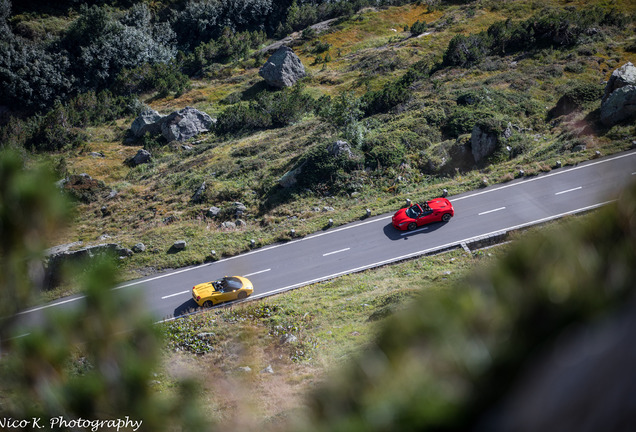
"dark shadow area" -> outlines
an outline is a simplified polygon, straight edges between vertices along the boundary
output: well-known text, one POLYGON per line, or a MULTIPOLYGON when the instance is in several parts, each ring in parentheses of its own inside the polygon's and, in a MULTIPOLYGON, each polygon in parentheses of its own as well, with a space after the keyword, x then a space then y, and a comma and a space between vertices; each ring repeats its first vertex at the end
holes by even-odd
POLYGON ((264 91, 269 90, 275 90, 268 86, 264 80, 261 80, 245 90, 241 94, 241 100, 246 101, 252 100, 258 94, 264 91))
POLYGON ((184 316, 190 313, 195 311, 200 308, 196 302, 191 298, 189 300, 183 303, 177 307, 174 311, 174 317, 177 317, 184 316))
POLYGON ((168 249, 167 254, 175 254, 181 252, 183 249, 178 248, 173 245, 168 249))
POLYGON ((394 240, 408 240, 410 237, 435 231, 448 224, 444 222, 436 222, 426 225, 422 226, 413 231, 401 231, 397 229, 389 222, 383 229, 384 233, 389 239, 394 240))

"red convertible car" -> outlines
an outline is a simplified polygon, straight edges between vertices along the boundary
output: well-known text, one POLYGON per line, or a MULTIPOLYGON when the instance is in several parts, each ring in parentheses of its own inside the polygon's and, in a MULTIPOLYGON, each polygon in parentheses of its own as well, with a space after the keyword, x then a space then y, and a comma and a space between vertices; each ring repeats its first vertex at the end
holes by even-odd
POLYGON ((452 205, 448 199, 441 197, 422 203, 413 205, 407 208, 402 208, 395 213, 392 219, 392 223, 394 227, 400 230, 413 230, 420 226, 434 222, 448 222, 454 215, 454 210, 452 205))

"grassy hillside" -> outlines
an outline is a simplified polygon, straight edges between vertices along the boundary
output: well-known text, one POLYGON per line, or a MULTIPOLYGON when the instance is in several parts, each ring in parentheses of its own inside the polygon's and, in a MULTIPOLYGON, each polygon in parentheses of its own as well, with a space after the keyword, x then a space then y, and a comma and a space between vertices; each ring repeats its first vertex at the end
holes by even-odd
MULTIPOLYGON (((461 5, 441 3, 433 8, 419 3, 381 9, 366 8, 347 18, 333 21, 326 31, 296 33, 292 46, 309 72, 297 93, 311 98, 311 107, 288 126, 238 130, 199 136, 185 149, 179 144, 152 139, 129 145, 123 143, 134 116, 81 128, 83 140, 70 150, 36 156, 52 160, 61 175, 86 173, 118 193, 115 198, 78 203, 75 221, 54 240, 56 244, 81 241, 86 245, 109 241, 129 248, 142 241, 148 249, 120 262, 126 278, 134 278, 163 269, 200 263, 248 250, 253 238, 258 246, 289 239, 291 228, 300 236, 322 229, 331 217, 336 225, 362 218, 368 207, 375 214, 392 211, 401 206, 406 198, 419 199, 439 194, 444 187, 452 194, 554 169, 558 161, 564 165, 629 149, 636 133, 633 121, 606 129, 597 122, 600 99, 586 97, 574 112, 558 117, 549 115, 561 96, 582 86, 588 94, 599 95, 612 71, 628 61, 636 62, 633 15, 636 7, 629 1, 598 4, 606 10, 619 10, 627 19, 625 26, 607 26, 578 38, 575 45, 539 48, 528 51, 488 55, 462 67, 444 65, 444 54, 455 35, 476 35, 501 21, 521 22, 548 9, 574 11, 585 10, 587 2, 478 2, 461 5), (278 185, 278 179, 309 155, 337 139, 349 140, 359 158, 356 166, 336 169, 327 181, 285 189, 278 185), (471 128, 480 120, 512 125, 515 132, 506 145, 484 163, 468 165, 455 157, 457 150, 469 141, 471 128), (241 218, 246 224, 230 230, 219 227, 222 222, 233 220, 232 203, 241 202, 248 208, 241 218), (124 162, 144 146, 153 153, 153 163, 130 168, 124 162), (387 90, 402 89, 397 101, 373 112, 364 111, 364 101, 385 102, 387 90), (329 113, 339 109, 358 113, 349 124, 341 124, 329 113), (203 202, 192 204, 191 197, 204 181, 206 186, 203 202), (171 247, 176 240, 187 240, 186 250, 172 254, 171 247), (207 217, 207 209, 215 205, 223 210, 218 218, 207 217), (91 152, 101 152, 105 157, 95 157, 91 152)), ((164 114, 190 105, 219 118, 239 105, 252 106, 266 93, 277 103, 287 93, 267 89, 257 71, 267 57, 255 51, 245 59, 206 65, 200 78, 192 78, 190 89, 179 95, 142 94, 141 102, 164 114)), ((32 27, 53 25, 50 18, 33 19, 32 27)), ((54 297, 74 288, 68 287, 50 294, 54 297)))

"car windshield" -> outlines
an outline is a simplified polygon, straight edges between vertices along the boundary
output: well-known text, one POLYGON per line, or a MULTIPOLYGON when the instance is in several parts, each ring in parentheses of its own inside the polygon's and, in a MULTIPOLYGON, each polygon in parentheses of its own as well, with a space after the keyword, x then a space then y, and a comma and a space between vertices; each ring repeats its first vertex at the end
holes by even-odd
POLYGON ((238 278, 234 277, 227 277, 222 279, 222 291, 234 291, 241 288, 242 287, 242 283, 238 278))
POLYGON ((415 204, 406 210, 406 214, 409 218, 413 218, 414 219, 418 217, 422 211, 422 210, 418 204, 415 204))

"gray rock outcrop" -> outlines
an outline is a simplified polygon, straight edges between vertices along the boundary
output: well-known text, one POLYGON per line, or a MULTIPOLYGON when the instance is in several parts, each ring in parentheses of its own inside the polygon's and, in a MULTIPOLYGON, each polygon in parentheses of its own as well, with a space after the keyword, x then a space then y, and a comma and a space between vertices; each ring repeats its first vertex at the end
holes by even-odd
POLYGON ((52 248, 47 251, 47 255, 44 261, 48 288, 52 288, 58 285, 61 279, 61 271, 64 264, 75 262, 82 259, 90 259, 94 257, 109 254, 122 258, 131 256, 133 252, 129 249, 114 243, 106 243, 85 247, 75 250, 71 249, 82 244, 82 242, 69 243, 71 244, 57 246, 52 248))
POLYGON ((301 174, 304 166, 305 166, 306 162, 304 162, 301 165, 285 173, 278 181, 279 185, 285 188, 290 188, 296 185, 297 181, 297 177, 301 174))
POLYGON ((614 70, 606 85, 605 91, 602 99, 602 103, 606 101, 612 92, 628 85, 636 85, 636 67, 631 62, 627 62, 618 69, 614 70))
POLYGON ((131 132, 135 138, 139 138, 143 136, 147 133, 154 135, 161 133, 161 124, 159 123, 163 116, 156 111, 151 109, 149 109, 141 113, 133 122, 131 126, 131 132))
POLYGON ((299 57, 295 54, 291 48, 282 45, 278 50, 271 55, 264 65, 260 68, 259 73, 265 80, 268 85, 279 88, 290 87, 294 85, 298 80, 306 76, 305 69, 299 57))
POLYGON ((601 102, 600 119, 605 126, 611 126, 620 122, 636 116, 636 68, 632 63, 628 62, 620 68, 615 70, 609 80, 606 86, 604 95, 601 102))
POLYGON ((221 210, 221 209, 215 206, 213 206, 209 208, 207 214, 208 217, 214 218, 218 216, 221 210))
POLYGON ((204 194, 206 189, 206 183, 204 180, 203 182, 199 187, 192 197, 190 202, 196 203, 200 203, 203 199, 204 194))
POLYGON ((168 142, 175 141, 185 141, 201 133, 209 131, 217 121, 211 118, 208 114, 191 107, 187 107, 179 111, 174 112, 161 119, 161 132, 163 136, 168 142))
POLYGON ((497 149, 498 143, 498 135, 492 131, 484 130, 478 125, 474 125, 471 135, 471 149, 475 162, 478 163, 493 153, 497 149))
POLYGON ((206 113, 191 107, 187 107, 183 109, 164 116, 153 110, 144 111, 133 123, 130 130, 134 138, 140 138, 147 133, 154 136, 160 134, 169 142, 176 141, 185 141, 201 133, 206 132, 212 129, 216 121, 206 113))

